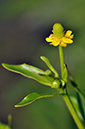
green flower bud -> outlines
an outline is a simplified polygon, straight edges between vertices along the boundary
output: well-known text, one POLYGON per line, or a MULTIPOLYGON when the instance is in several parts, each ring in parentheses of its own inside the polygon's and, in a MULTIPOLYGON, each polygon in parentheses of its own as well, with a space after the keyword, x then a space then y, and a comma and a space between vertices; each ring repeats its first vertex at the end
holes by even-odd
POLYGON ((56 89, 60 87, 61 81, 60 83, 59 79, 57 79, 53 81, 51 88, 55 88, 56 89))
POLYGON ((61 38, 64 34, 64 30, 63 26, 59 23, 55 23, 53 26, 53 30, 52 31, 54 34, 56 38, 61 38))

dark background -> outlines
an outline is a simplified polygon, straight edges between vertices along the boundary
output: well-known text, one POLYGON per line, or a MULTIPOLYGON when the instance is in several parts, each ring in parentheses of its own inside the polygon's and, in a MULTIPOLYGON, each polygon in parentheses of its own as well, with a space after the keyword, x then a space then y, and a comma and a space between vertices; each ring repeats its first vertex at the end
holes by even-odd
MULTIPOLYGON (((1 63, 17 64, 26 63, 36 66, 45 70, 48 68, 45 65, 40 59, 41 55, 45 56, 50 59, 53 65, 57 70, 60 74, 59 60, 58 55, 58 47, 49 46, 45 39, 51 33, 52 27, 54 23, 58 22, 62 24, 66 30, 71 29, 74 34, 74 42, 72 45, 68 45, 64 50, 65 58, 65 62, 68 66, 69 69, 73 75, 79 87, 83 94, 85 93, 85 54, 85 0, 46 0, 0 0, 0 121, 6 123, 7 123, 7 118, 8 114, 12 114, 12 129, 69 129, 77 129, 77 128, 64 102, 62 97, 49 98, 45 98, 37 101, 30 105, 22 108, 16 108, 13 106, 23 99, 28 93, 33 92, 37 92, 41 93, 45 92, 49 93, 50 92, 54 92, 56 91, 35 81, 24 77, 20 75, 10 72, 4 69, 1 65, 1 63)), ((68 82, 68 89, 71 95, 75 95, 73 89, 68 82)))

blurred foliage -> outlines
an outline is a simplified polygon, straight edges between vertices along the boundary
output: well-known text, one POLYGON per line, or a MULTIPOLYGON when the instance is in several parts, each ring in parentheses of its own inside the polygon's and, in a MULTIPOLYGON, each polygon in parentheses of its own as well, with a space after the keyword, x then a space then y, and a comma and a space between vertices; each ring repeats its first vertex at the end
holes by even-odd
MULTIPOLYGON (((85 45, 85 38, 84 34, 85 28, 85 19, 84 15, 85 9, 85 0, 70 0, 72 1, 64 0, 42 0, 44 1, 38 0, 28 0, 30 1, 22 0, 4 0, 0 2, 0 63, 9 63, 13 64, 28 63, 37 66, 46 70, 47 67, 44 64, 39 58, 40 56, 44 56, 48 57, 54 67, 60 72, 59 64, 58 51, 57 47, 50 46, 46 43, 44 39, 51 33, 53 23, 59 22, 63 24, 66 29, 71 29, 74 34, 74 42, 72 45, 68 45, 68 47, 64 48, 65 58, 65 62, 73 75, 79 87, 84 95, 85 91, 84 85, 85 85, 84 79, 85 81, 85 49, 84 51, 85 45)), ((77 128, 74 123, 61 97, 50 98, 44 99, 39 100, 29 106, 22 108, 14 108, 14 105, 19 102, 21 98, 22 98, 31 92, 45 92, 53 90, 53 89, 46 87, 32 80, 27 79, 18 75, 9 72, 0 67, 0 105, 0 120, 6 122, 6 117, 10 112, 13 117, 13 128, 20 129, 24 129, 22 128, 29 129, 57 129, 55 128, 62 129, 68 129, 77 128)), ((70 93, 75 95, 70 84, 68 82, 68 89, 70 93)))
POLYGON ((0 123, 0 129, 11 129, 9 126, 4 124, 0 123))

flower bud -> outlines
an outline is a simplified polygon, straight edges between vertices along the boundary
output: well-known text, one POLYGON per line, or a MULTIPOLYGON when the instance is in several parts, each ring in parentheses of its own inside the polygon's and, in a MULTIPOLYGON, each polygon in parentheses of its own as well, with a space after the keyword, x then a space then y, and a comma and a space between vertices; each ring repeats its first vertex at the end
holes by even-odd
POLYGON ((51 88, 55 88, 56 89, 60 87, 61 81, 60 83, 59 79, 57 79, 53 81, 51 88))

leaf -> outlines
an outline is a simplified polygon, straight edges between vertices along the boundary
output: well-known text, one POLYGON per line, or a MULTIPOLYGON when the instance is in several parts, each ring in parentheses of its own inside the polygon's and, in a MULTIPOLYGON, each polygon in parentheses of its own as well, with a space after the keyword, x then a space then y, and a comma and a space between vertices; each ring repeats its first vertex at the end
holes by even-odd
POLYGON ((85 118, 84 109, 85 107, 85 99, 78 87, 75 81, 74 80, 74 79, 70 72, 69 73, 69 78, 71 83, 77 94, 77 100, 75 97, 75 101, 77 104, 77 106, 81 114, 80 116, 83 116, 81 117, 84 122, 85 118), (84 101, 82 101, 83 99, 84 101), (81 97, 81 98, 80 99, 80 97, 81 97), (82 100, 81 99, 82 97, 82 100))
POLYGON ((35 93, 32 93, 26 96, 21 102, 14 106, 17 107, 22 107, 30 104, 37 100, 37 99, 49 97, 53 97, 57 96, 62 95, 61 93, 51 94, 45 94, 47 93, 44 94, 40 93, 42 94, 38 93, 34 92, 35 93))
POLYGON ((57 72, 51 64, 49 60, 49 59, 44 56, 39 57, 44 61, 49 68, 55 75, 56 78, 59 78, 59 74, 57 72))
POLYGON ((62 75, 62 79, 67 83, 67 79, 68 73, 66 64, 64 64, 64 67, 62 75))
POLYGON ((74 88, 75 90, 81 97, 84 101, 85 103, 85 99, 77 85, 76 82, 75 82, 73 77, 69 71, 69 76, 70 82, 74 88))
POLYGON ((82 114, 80 110, 78 101, 75 97, 71 96, 70 97, 71 101, 75 109, 77 114, 82 121, 84 121, 84 119, 82 114))
POLYGON ((40 83, 44 84, 45 85, 51 86, 52 83, 54 79, 53 77, 46 75, 45 76, 46 73, 42 70, 33 66, 25 64, 18 65, 14 65, 4 64, 3 62, 2 66, 8 70, 13 72, 18 73, 26 77, 31 78, 39 82, 40 83))
POLYGON ((0 121, 0 129, 11 129, 8 125, 4 124, 3 125, 0 121))
POLYGON ((77 92, 77 98, 79 109, 82 115, 84 120, 85 120, 85 116, 83 106, 81 99, 79 94, 77 92))

